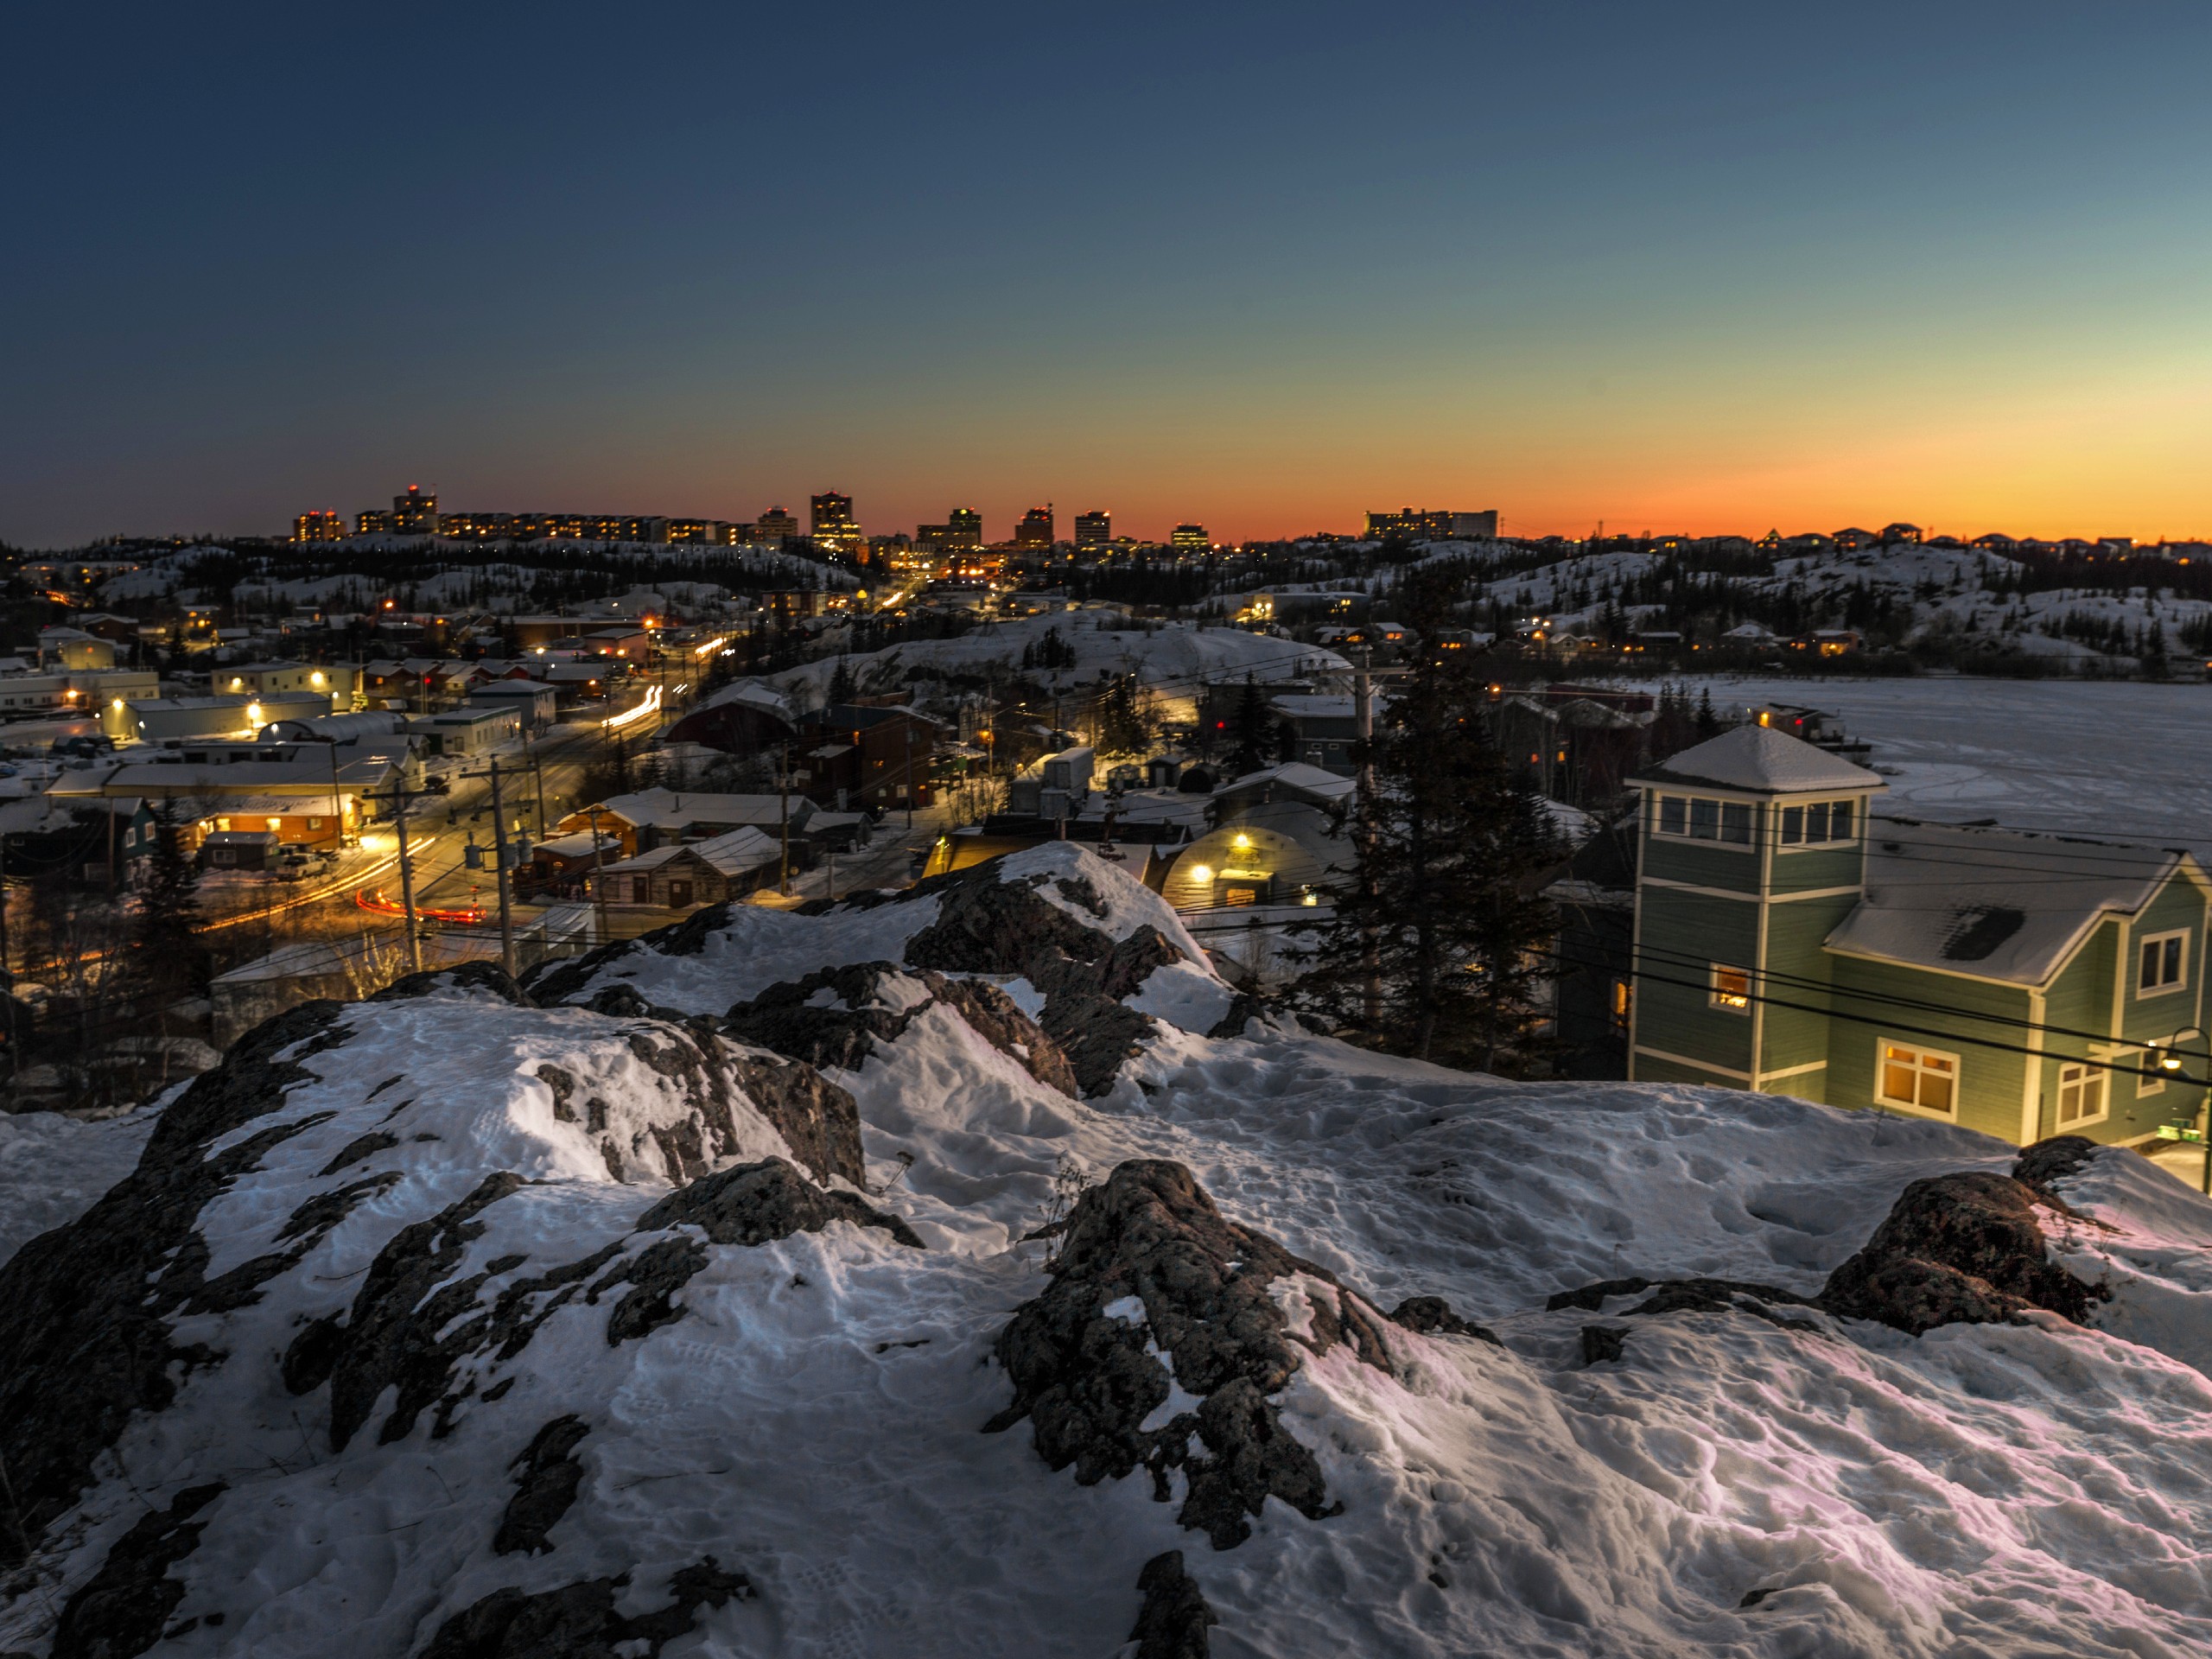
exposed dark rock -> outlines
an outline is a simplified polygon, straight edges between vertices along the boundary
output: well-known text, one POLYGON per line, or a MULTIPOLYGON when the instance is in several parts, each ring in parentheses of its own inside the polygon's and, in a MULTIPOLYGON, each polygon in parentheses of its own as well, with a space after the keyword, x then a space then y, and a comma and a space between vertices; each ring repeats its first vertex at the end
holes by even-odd
POLYGON ((1919 1180, 1908 1186, 1866 1245, 1833 1273, 1817 1304, 1835 1314, 1878 1321, 1915 1335, 1951 1322, 1988 1323, 2012 1320, 2031 1308, 2044 1309, 2081 1324, 2095 1301, 2109 1299, 2108 1287, 2085 1284, 2051 1262, 2036 1211, 2038 1202, 2049 1205, 2055 1201, 2011 1177, 1971 1171, 1919 1180))
POLYGON ((1229 1009, 1206 1033, 1208 1039, 1218 1040, 1242 1037, 1251 1020, 1263 1015, 1267 1011, 1267 1004, 1262 998, 1248 991, 1235 992, 1229 1009))
POLYGON ((1001 880, 1001 861, 995 860, 931 878, 907 891, 910 899, 934 896, 938 901, 938 918, 908 939, 903 958, 909 967, 969 973, 1027 975, 1036 983, 1033 968, 1062 956, 1077 962, 1095 962, 1112 948, 1113 941, 1039 893, 1044 876, 1011 881, 1001 880))
POLYGON ((579 1085, 575 1077, 563 1068, 548 1063, 536 1067, 536 1076, 546 1084, 552 1096, 552 1113, 556 1121, 574 1122, 577 1121, 577 1115, 571 1103, 578 1092, 579 1085))
POLYGON ((1191 1484, 1181 1522, 1206 1530, 1217 1548, 1230 1548, 1249 1534, 1245 1519, 1270 1491, 1311 1517, 1331 1514, 1313 1454, 1281 1427, 1272 1401, 1298 1367, 1300 1348, 1318 1354, 1346 1341, 1367 1363, 1389 1368, 1382 1319, 1321 1268, 1293 1255, 1271 1239, 1225 1219, 1179 1163, 1135 1160, 1078 1198, 1047 1291, 1019 1309, 995 1346, 1015 1385, 1015 1400, 985 1427, 996 1433, 1028 1416, 1037 1452, 1055 1470, 1073 1465, 1082 1484, 1148 1467, 1158 1495, 1167 1496, 1167 1470, 1185 1467, 1191 1484), (1311 1336, 1294 1336, 1268 1288, 1275 1279, 1302 1272, 1327 1294, 1312 1296, 1311 1336), (1139 1426, 1170 1397, 1170 1375, 1157 1353, 1173 1355, 1174 1382, 1204 1403, 1154 1430, 1139 1426), (1135 1296, 1143 1306, 1141 1321, 1109 1316, 1104 1309, 1135 1296), (1187 1450, 1195 1433, 1205 1451, 1187 1450))
MULTIPOLYGON (((418 1414, 445 1390, 458 1356, 474 1345, 467 1325, 441 1340, 439 1332, 474 1306, 486 1274, 444 1284, 472 1241, 485 1230, 477 1215, 524 1185, 521 1176, 502 1172, 488 1176, 467 1197, 433 1217, 400 1230, 380 1250, 356 1297, 329 1373, 332 1387, 330 1431, 334 1449, 341 1450, 367 1419, 385 1388, 397 1386, 397 1398, 378 1435, 381 1443, 401 1438, 410 1431, 418 1414)), ((286 1374, 310 1377, 314 1369, 287 1356, 286 1374)))
POLYGON ((709 1252, 694 1239, 679 1237, 657 1242, 611 1272, 592 1287, 588 1300, 594 1303, 620 1283, 632 1286, 610 1312, 606 1335, 609 1347, 650 1334, 652 1331, 682 1319, 686 1311, 673 1305, 671 1296, 709 1262, 709 1252))
POLYGON ((742 1573, 726 1571, 710 1556, 674 1575, 670 1583, 671 1605, 652 1613, 626 1618, 615 1611, 616 1596, 629 1585, 628 1575, 586 1580, 533 1595, 512 1587, 495 1591, 443 1623, 419 1659, 656 1659, 667 1643, 695 1628, 700 1605, 719 1609, 733 1599, 751 1599, 757 1592, 742 1573))
MULTIPOLYGON (((635 986, 625 982, 618 982, 594 994, 582 1005, 593 1011, 612 1018, 661 1018, 665 1011, 649 1001, 635 986)), ((671 1014, 670 1018, 681 1019, 681 1015, 671 1014)))
POLYGON ((383 1131, 373 1131, 350 1141, 319 1173, 319 1178, 327 1178, 379 1152, 390 1149, 400 1144, 399 1136, 383 1131))
POLYGON ((300 1237, 307 1247, 317 1243, 362 1202, 398 1183, 403 1178, 398 1172, 386 1172, 310 1198, 295 1211, 278 1236, 279 1243, 300 1237))
POLYGON ((1416 1332, 1469 1337, 1502 1345, 1500 1338, 1488 1329, 1459 1318, 1444 1298, 1433 1296, 1417 1296, 1404 1300, 1388 1316, 1399 1325, 1416 1332))
POLYGON ((1547 1311, 1599 1312, 1608 1299, 1656 1291, 1660 1294, 1629 1312, 1632 1313, 1660 1313, 1684 1309, 1724 1309, 1736 1305, 1738 1297, 1780 1305, 1810 1305, 1814 1300, 1786 1290, 1754 1282, 1703 1278, 1658 1281, 1639 1275, 1596 1282, 1550 1295, 1546 1305, 1547 1311))
POLYGON ((1620 1360, 1629 1328, 1624 1326, 1592 1325, 1582 1326, 1580 1334, 1580 1344, 1583 1362, 1586 1366, 1620 1360))
POLYGON ((118 1440, 133 1411, 163 1409, 175 1395, 177 1369, 205 1361, 206 1353, 175 1344, 166 1318, 201 1290, 207 1251, 194 1229, 201 1209, 276 1144, 310 1125, 300 1121, 263 1128, 212 1156, 202 1156, 207 1143, 282 1107, 287 1090, 313 1075, 300 1061, 342 1038, 338 1004, 316 1001, 289 1010, 239 1039, 219 1066, 197 1077, 156 1124, 136 1169, 75 1221, 30 1241, 0 1268, 0 1453, 12 1488, 18 1524, 0 1529, 0 1562, 13 1561, 89 1484, 93 1459, 118 1440))
POLYGON ((796 982, 781 982, 728 1011, 723 1027, 731 1035, 811 1065, 856 1070, 887 1045, 895 1041, 920 1014, 937 1002, 950 1006, 987 1041, 1021 1063, 1033 1077, 1072 1096, 1077 1092, 1075 1078, 1059 1049, 1001 989, 988 982, 950 978, 931 969, 905 971, 891 962, 845 965, 816 971, 796 982), (894 976, 919 982, 927 995, 919 1000, 887 995, 885 981, 894 976), (818 993, 827 988, 837 1000, 832 1006, 817 1006, 818 993))
POLYGON ((448 968, 422 971, 404 976, 367 999, 373 1002, 408 1000, 449 991, 487 993, 521 1007, 537 1007, 539 1003, 498 964, 486 961, 469 961, 448 968))
MULTIPOLYGON (((716 1245, 756 1246, 802 1231, 814 1232, 838 1219, 883 1229, 901 1243, 920 1249, 923 1242, 899 1218, 874 1211, 855 1195, 815 1186, 785 1160, 771 1159, 721 1171, 690 1183, 649 1209, 637 1223, 640 1232, 695 1224, 716 1245)), ((632 1286, 610 1313, 606 1338, 611 1346, 646 1334, 685 1316, 671 1298, 711 1259, 704 1247, 690 1236, 659 1240, 613 1269, 590 1288, 593 1303, 620 1284, 632 1286)))
POLYGON ((1079 1094, 1080 1085, 1068 1058, 1060 1046, 999 987, 985 980, 939 978, 931 975, 937 995, 989 1043, 1024 1065, 1033 1077, 1072 1098, 1079 1094))
POLYGON ((797 1160, 823 1183, 840 1177, 857 1185, 865 1184, 866 1172, 857 1106, 852 1096, 804 1062, 773 1059, 760 1055, 732 1054, 728 1063, 747 1096, 779 1132, 797 1160))
POLYGON ((2023 1149, 2012 1172, 2012 1179, 2045 1196, 2051 1193, 2052 1184, 2076 1174, 2088 1165, 2100 1149, 2097 1143, 2082 1135, 2063 1135, 2038 1141, 2023 1149))
POLYGON ((1181 1551, 1167 1551, 1148 1560, 1141 1572, 1137 1586, 1144 1599, 1129 1638, 1140 1643, 1134 1659, 1207 1659, 1211 1649, 1206 1630, 1219 1621, 1195 1582, 1185 1572, 1181 1551))
POLYGON ((1110 1090, 1124 1063, 1142 1052, 1144 1043, 1157 1033, 1152 1018, 1120 1002, 1097 995, 1074 992, 1050 997, 1041 1014, 1041 1027, 1064 1052, 1083 1096, 1096 1096, 1110 1090))
POLYGON ((147 1651, 162 1638, 169 1617, 186 1592, 186 1585, 168 1576, 168 1567, 192 1554, 207 1523, 191 1519, 226 1488, 217 1483, 180 1491, 165 1510, 148 1513, 116 1542, 96 1574, 66 1602, 54 1632, 51 1659, 127 1659, 147 1651))
POLYGON ((572 1453, 589 1431, 581 1418, 569 1414, 545 1424, 509 1466, 518 1469, 518 1489, 509 1501, 493 1539, 494 1554, 545 1553, 553 1549, 547 1535, 573 1505, 584 1471, 572 1453))
POLYGON ((637 1221, 638 1230, 655 1230, 682 1225, 696 1225, 716 1244, 754 1246, 803 1231, 816 1232, 836 1219, 884 1229, 899 1243, 920 1249, 924 1244, 901 1218, 874 1210, 853 1194, 823 1189, 807 1181, 785 1160, 773 1158, 718 1172, 679 1189, 646 1211, 637 1221))

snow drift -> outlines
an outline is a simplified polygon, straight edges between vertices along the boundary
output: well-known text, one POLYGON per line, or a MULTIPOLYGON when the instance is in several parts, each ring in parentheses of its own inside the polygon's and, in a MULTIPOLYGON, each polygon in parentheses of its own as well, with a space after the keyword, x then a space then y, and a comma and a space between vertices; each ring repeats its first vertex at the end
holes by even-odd
MULTIPOLYGON (((1169 911, 1115 867, 1062 844, 810 917, 732 906, 514 985, 486 968, 420 977, 361 1005, 308 1005, 257 1029, 162 1109, 134 1170, 0 1268, 0 1654, 734 1655, 2186 1654, 2212 1640, 2210 1207, 2132 1154, 2056 1142, 2024 1155, 1958 1130, 1753 1095, 1666 1086, 1524 1085, 1357 1052, 1236 999, 1169 911)), ((39 1160, 12 1157, 0 1177, 37 1185, 39 1160)))

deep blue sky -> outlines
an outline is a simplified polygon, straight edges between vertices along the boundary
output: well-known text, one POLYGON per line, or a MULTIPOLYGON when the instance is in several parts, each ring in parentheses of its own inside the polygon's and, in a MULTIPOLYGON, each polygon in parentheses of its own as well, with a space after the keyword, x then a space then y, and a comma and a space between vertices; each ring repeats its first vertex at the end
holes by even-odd
POLYGON ((1497 506, 1520 529, 1815 527, 1883 518, 2024 533, 2212 531, 2205 458, 2212 435, 2212 8, 2201 4, 1323 6, 1243 7, 17 8, 4 28, 7 255, 0 264, 0 539, 52 547, 111 531, 275 532, 309 505, 353 511, 418 480, 456 507, 750 515, 836 486, 881 531, 972 502, 996 535, 1032 500, 1109 508, 1140 534, 1195 516, 1224 536, 1351 525, 1368 505, 1497 506))

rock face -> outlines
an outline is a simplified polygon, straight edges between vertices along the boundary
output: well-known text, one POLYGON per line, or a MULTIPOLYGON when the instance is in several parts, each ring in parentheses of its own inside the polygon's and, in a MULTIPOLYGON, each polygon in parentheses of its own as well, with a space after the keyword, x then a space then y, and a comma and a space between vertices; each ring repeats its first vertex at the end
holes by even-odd
POLYGON ((1835 1270, 1819 1297, 1819 1305, 1837 1314, 1878 1321, 1915 1335, 1952 1322, 1987 1323, 2009 1320, 2031 1309, 2044 1309, 2082 1324, 2094 1303, 2110 1296, 2104 1287, 2084 1284, 2051 1262, 2037 1211, 2058 1202, 2013 1178, 1972 1171, 1919 1180, 1907 1187, 1866 1246, 1835 1270))
POLYGON ((1137 1586, 1145 1599, 1129 1638, 1138 1643, 1135 1659, 1209 1659, 1210 1644, 1206 1631, 1219 1621, 1193 1579, 1185 1570, 1181 1551, 1168 1551, 1148 1560, 1141 1571, 1137 1586))
POLYGON ((1206 1532, 1217 1550, 1242 1542, 1269 1494, 1315 1519, 1332 1514, 1313 1454, 1284 1429, 1273 1401, 1299 1366, 1300 1351, 1319 1355, 1344 1341, 1370 1365, 1390 1369, 1383 1319, 1321 1268, 1223 1217, 1182 1165, 1157 1160, 1126 1162, 1076 1204, 1049 1290, 1019 1310, 995 1346, 1016 1388, 1015 1400, 985 1427, 996 1433, 1028 1416, 1037 1452, 1056 1470, 1071 1465, 1085 1485, 1146 1466, 1163 1502, 1169 1495, 1168 1471, 1183 1468, 1190 1482, 1180 1523, 1206 1532), (1273 1287, 1285 1279, 1299 1280, 1306 1313, 1296 1332, 1273 1287), (1147 1428, 1145 1424, 1172 1398, 1171 1382, 1195 1404, 1147 1428))
POLYGON ((588 1433, 588 1426, 575 1414, 567 1414, 546 1424, 513 1462, 518 1472, 518 1489, 508 1503, 492 1544, 496 1554, 545 1553, 553 1548, 546 1535, 572 1506, 585 1471, 572 1453, 588 1433))
POLYGON ((818 970, 797 982, 781 982, 728 1011, 722 1028, 734 1037, 814 1066, 855 1070, 902 1035, 913 1020, 931 1006, 948 1006, 987 1041, 1022 1065, 1034 1078, 1073 1097, 1078 1083, 1060 1048, 997 986, 987 981, 951 978, 929 969, 907 973, 885 961, 818 970))
POLYGON ((721 1608, 734 1599, 751 1599, 757 1592, 743 1574, 722 1570, 712 1555, 677 1573, 670 1580, 671 1605, 650 1613, 625 1617, 615 1609, 617 1596, 629 1586, 628 1575, 586 1580, 532 1595, 515 1587, 495 1591, 443 1623, 423 1651, 420 1659, 655 1659, 668 1643, 695 1628, 698 1607, 721 1608))
POLYGON ((207 1484, 180 1491, 165 1510, 148 1513, 118 1540, 93 1578, 68 1599, 55 1628, 51 1659, 119 1659, 145 1652, 162 1638, 169 1616, 185 1595, 185 1584, 168 1576, 168 1568, 192 1553, 206 1524, 192 1518, 226 1489, 219 1484, 207 1484))
POLYGON ((181 1376, 215 1357, 203 1348, 175 1341, 168 1318, 194 1300, 232 1306, 296 1258, 286 1254, 248 1262, 212 1287, 201 1281, 209 1253, 194 1230, 200 1211, 276 1145, 310 1127, 314 1119, 264 1129, 210 1155, 207 1144, 280 1107, 287 1087, 309 1076, 299 1061, 333 1039, 339 1005, 316 1001, 291 1009, 241 1039, 220 1068, 201 1075, 162 1116, 135 1171, 74 1222, 33 1240, 0 1268, 0 1451, 11 1487, 15 1524, 0 1528, 0 1563, 12 1562, 90 1484, 94 1458, 115 1443, 133 1411, 160 1411, 173 1401, 181 1376))
POLYGON ((873 1209, 853 1194, 824 1189, 807 1182, 785 1160, 772 1159, 722 1171, 685 1186, 647 1210, 636 1224, 642 1232, 691 1224, 700 1227, 715 1244, 754 1246, 802 1231, 817 1232, 836 1219, 887 1230, 898 1243, 918 1249, 924 1244, 902 1219, 873 1209))

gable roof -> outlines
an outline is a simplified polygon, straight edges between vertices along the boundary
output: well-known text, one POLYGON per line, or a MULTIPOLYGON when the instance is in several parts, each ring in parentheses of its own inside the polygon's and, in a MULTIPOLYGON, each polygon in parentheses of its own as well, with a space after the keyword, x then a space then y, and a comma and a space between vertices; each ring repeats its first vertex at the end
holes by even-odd
POLYGON ((2065 964, 2081 938, 2105 914, 2139 912, 2183 864, 2185 855, 2169 849, 1974 826, 1940 825, 1883 818, 1870 825, 1864 897, 1825 942, 1831 950, 2025 985, 2042 985, 2065 964))
POLYGON ((1670 785, 1709 786, 1765 793, 1785 793, 1825 790, 1881 791, 1887 787, 1879 775, 1820 747, 1770 727, 1750 725, 1735 728, 1649 767, 1630 782, 1633 785, 1670 785))

